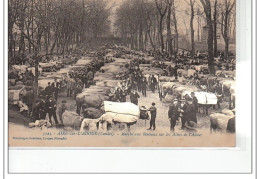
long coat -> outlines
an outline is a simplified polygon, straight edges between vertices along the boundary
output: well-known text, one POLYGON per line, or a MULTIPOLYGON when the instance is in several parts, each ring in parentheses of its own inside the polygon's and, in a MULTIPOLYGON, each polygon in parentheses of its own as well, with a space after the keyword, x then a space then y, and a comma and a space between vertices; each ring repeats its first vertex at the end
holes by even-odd
POLYGON ((168 118, 174 119, 172 118, 178 118, 179 114, 178 107, 175 105, 170 105, 169 107, 168 114, 168 118))
POLYGON ((130 101, 135 104, 137 105, 138 103, 138 98, 140 97, 138 93, 131 93, 130 96, 130 101))
POLYGON ((192 121, 196 123, 197 123, 197 119, 196 114, 197 111, 195 106, 193 105, 195 104, 187 104, 187 103, 183 105, 183 108, 182 108, 184 112, 183 113, 183 120, 187 122, 188 121, 192 121))

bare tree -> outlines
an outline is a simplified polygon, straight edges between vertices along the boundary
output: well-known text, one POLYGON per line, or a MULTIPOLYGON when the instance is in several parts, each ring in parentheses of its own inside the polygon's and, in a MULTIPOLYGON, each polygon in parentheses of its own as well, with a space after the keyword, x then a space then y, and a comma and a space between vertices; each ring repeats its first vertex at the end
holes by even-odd
POLYGON ((218 0, 215 0, 214 5, 214 21, 213 19, 214 23, 214 56, 217 57, 217 50, 218 52, 217 45, 217 24, 218 22, 217 13, 218 15, 217 10, 218 12, 217 8, 218 4, 218 0))
POLYGON ((166 25, 167 23, 167 44, 169 56, 172 56, 173 54, 172 40, 171 25, 171 15, 173 0, 167 0, 168 7, 167 14, 166 25))
POLYGON ((190 29, 191 33, 190 31, 191 35, 191 56, 193 57, 195 53, 195 48, 194 33, 194 28, 193 23, 195 15, 195 9, 194 11, 195 0, 188 0, 190 1, 185 0, 190 7, 190 29))
POLYGON ((146 2, 143 1, 145 0, 141 1, 143 2, 143 5, 146 13, 145 14, 145 22, 147 34, 149 38, 150 43, 154 51, 156 51, 156 47, 155 47, 153 38, 152 37, 152 30, 153 30, 152 26, 154 26, 155 28, 154 20, 152 20, 152 18, 155 14, 153 6, 153 4, 146 2))
POLYGON ((197 26, 198 30, 197 28, 197 41, 200 42, 201 40, 200 36, 201 22, 201 13, 199 7, 197 10, 197 15, 198 13, 197 18, 197 24, 198 22, 197 26))
POLYGON ((232 2, 232 0, 225 0, 223 6, 222 4, 221 19, 221 32, 225 42, 225 59, 228 60, 229 56, 229 42, 230 38, 229 33, 229 23, 231 15, 232 9, 233 9, 235 5, 235 1, 232 2))
POLYGON ((8 53, 9 57, 14 57, 15 55, 15 42, 14 35, 13 31, 14 25, 16 22, 18 18, 20 11, 19 13, 19 8, 23 2, 20 0, 9 0, 8 3, 8 53))
POLYGON ((208 30, 208 38, 207 42, 208 46, 208 66, 210 74, 214 74, 214 63, 213 46, 213 23, 211 9, 211 1, 209 0, 200 0, 204 10, 206 17, 207 26, 208 30))
POLYGON ((178 44, 179 35, 178 28, 177 20, 176 16, 177 6, 175 6, 175 0, 173 0, 173 10, 172 14, 173 18, 174 30, 175 35, 174 38, 174 50, 175 58, 178 52, 179 47, 178 44))
POLYGON ((155 2, 157 9, 159 13, 159 32, 161 47, 161 52, 165 51, 164 50, 164 45, 163 30, 163 23, 164 17, 167 11, 167 5, 163 0, 159 0, 159 3, 158 0, 155 0, 155 2))

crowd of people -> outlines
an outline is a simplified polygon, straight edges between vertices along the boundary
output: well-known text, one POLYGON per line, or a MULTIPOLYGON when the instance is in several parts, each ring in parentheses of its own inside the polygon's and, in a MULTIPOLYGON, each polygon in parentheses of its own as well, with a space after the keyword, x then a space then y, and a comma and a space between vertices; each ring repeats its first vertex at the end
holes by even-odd
POLYGON ((177 95, 177 96, 174 97, 174 101, 173 102, 170 106, 168 112, 168 117, 170 121, 171 125, 170 126, 170 130, 173 131, 175 130, 175 127, 177 120, 178 122, 181 117, 181 128, 179 129, 183 130, 187 128, 189 128, 197 124, 197 119, 196 115, 198 110, 198 101, 194 93, 194 92, 191 93, 191 97, 187 96, 186 97, 184 100, 181 100, 181 97, 177 95))
POLYGON ((130 94, 130 101, 135 104, 138 105, 138 99, 140 96, 137 92, 142 93, 143 96, 146 97, 147 90, 151 90, 153 94, 154 93, 155 93, 156 86, 158 85, 158 82, 154 75, 149 75, 148 78, 143 73, 140 69, 138 64, 133 64, 125 66, 126 69, 123 75, 121 75, 122 77, 122 83, 116 87, 116 88, 113 92, 114 96, 116 97, 113 101, 124 102, 126 101, 126 96, 130 94))
MULTIPOLYGON (((57 126, 59 124, 56 113, 57 111, 57 105, 58 95, 60 91, 61 87, 61 85, 57 80, 57 78, 55 78, 53 83, 48 82, 48 84, 46 88, 39 94, 39 98, 37 99, 36 100, 35 104, 33 107, 32 112, 32 116, 35 121, 38 120, 45 119, 48 113, 49 121, 52 125, 52 118, 53 118, 57 126)), ((59 114, 59 119, 61 122, 62 123, 61 114, 60 116, 59 114)), ((62 101, 62 103, 66 103, 66 101, 62 101)), ((59 107, 61 108, 65 107, 63 106, 59 107)))
MULTIPOLYGON (((177 123, 177 122, 181 122, 181 125, 180 130, 195 130, 195 128, 197 124, 197 119, 198 105, 198 101, 193 91, 190 96, 192 97, 186 96, 185 99, 181 99, 181 96, 179 95, 174 96, 174 100, 173 101, 170 105, 168 111, 168 116, 170 123, 170 131, 175 131, 175 127, 177 123)), ((156 123, 157 109, 154 102, 152 102, 151 107, 146 110, 150 112, 150 127, 146 130, 155 130, 156 128, 156 123)))

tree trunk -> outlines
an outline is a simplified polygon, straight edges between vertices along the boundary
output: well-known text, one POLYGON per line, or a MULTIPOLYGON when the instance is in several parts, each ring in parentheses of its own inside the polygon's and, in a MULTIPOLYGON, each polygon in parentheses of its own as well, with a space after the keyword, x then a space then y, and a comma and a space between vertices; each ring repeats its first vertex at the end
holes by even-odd
POLYGON ((165 51, 164 50, 164 46, 163 31, 163 18, 164 17, 160 16, 159 27, 160 40, 161 46, 161 52, 165 51))
POLYGON ((152 47, 154 51, 156 51, 155 44, 154 46, 153 40, 151 36, 151 34, 150 30, 151 29, 147 30, 147 33, 152 47))
MULTIPOLYGON (((24 55, 25 49, 25 42, 24 35, 22 32, 20 35, 19 50, 20 55, 22 52, 24 55)), ((21 31, 24 32, 24 21, 22 21, 20 28, 21 31)))
POLYGON ((168 5, 168 10, 167 19, 166 23, 167 21, 167 41, 168 51, 170 58, 173 54, 172 40, 171 25, 171 11, 172 3, 171 1, 168 5))
POLYGON ((227 61, 229 57, 228 56, 228 49, 229 43, 228 28, 228 20, 229 16, 227 8, 225 12, 224 25, 224 36, 223 36, 225 43, 225 58, 227 61))
POLYGON ((143 50, 143 44, 142 31, 142 26, 140 26, 139 33, 139 50, 143 50))
POLYGON ((229 58, 229 53, 228 55, 229 49, 229 40, 228 37, 225 41, 225 59, 228 60, 229 58))
POLYGON ((175 46, 174 44, 175 48, 174 50, 175 58, 176 58, 177 53, 178 55, 178 36, 179 38, 178 31, 177 21, 176 14, 176 8, 174 4, 175 1, 173 1, 173 14, 172 12, 173 16, 174 28, 175 35, 174 42, 175 46))
POLYGON ((191 11, 191 17, 190 22, 191 36, 191 55, 193 58, 195 53, 195 49, 194 34, 194 29, 193 25, 194 15, 194 7, 193 7, 194 5, 192 1, 190 1, 191 5, 190 3, 191 11))
POLYGON ((45 53, 48 54, 48 49, 49 51, 48 45, 49 47, 48 42, 48 38, 46 30, 44 33, 44 41, 45 49, 45 53))
POLYGON ((38 79, 39 73, 38 69, 39 63, 39 56, 38 58, 39 53, 38 50, 35 50, 34 56, 35 60, 35 80, 34 85, 35 83, 34 88, 34 93, 35 95, 33 96, 37 96, 38 94, 38 79))
POLYGON ((211 14, 212 16, 211 9, 211 5, 210 0, 200 0, 204 8, 204 13, 205 11, 206 18, 208 29, 208 41, 207 39, 208 47, 208 66, 210 75, 215 73, 214 68, 214 62, 213 45, 213 35, 214 37, 213 30, 213 24, 211 14))
POLYGON ((8 52, 9 58, 12 57, 14 57, 13 50, 13 46, 14 40, 12 31, 12 27, 9 27, 8 25, 8 38, 9 36, 8 43, 8 52))
POLYGON ((208 64, 209 72, 210 74, 214 74, 215 73, 214 70, 214 61, 213 46, 213 26, 211 18, 211 16, 209 17, 207 17, 208 33, 208 64))
POLYGON ((134 34, 131 34, 131 49, 135 48, 134 47, 134 34))
POLYGON ((50 51, 50 54, 53 54, 54 49, 56 45, 57 39, 57 35, 55 35, 54 43, 53 44, 50 51))
POLYGON ((217 0, 215 0, 214 9, 214 57, 217 57, 217 53, 218 49, 217 48, 217 0))
POLYGON ((200 41, 200 18, 199 15, 197 19, 198 23, 198 27, 197 34, 197 39, 199 43, 200 41))
POLYGON ((147 44, 148 40, 147 35, 148 35, 146 30, 144 41, 144 49, 146 52, 147 48, 147 44))

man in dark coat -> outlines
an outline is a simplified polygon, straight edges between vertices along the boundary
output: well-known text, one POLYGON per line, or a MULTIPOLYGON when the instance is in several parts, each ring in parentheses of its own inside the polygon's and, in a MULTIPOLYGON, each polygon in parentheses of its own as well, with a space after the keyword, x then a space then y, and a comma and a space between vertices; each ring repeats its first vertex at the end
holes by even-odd
POLYGON ((178 68, 176 64, 175 67, 173 69, 173 76, 174 74, 176 81, 178 78, 178 71, 177 73, 178 68))
POLYGON ((150 128, 146 130, 151 130, 153 126, 153 130, 155 130, 156 126, 155 123, 157 112, 157 108, 155 107, 155 103, 153 102, 151 107, 150 107, 148 111, 150 111, 151 117, 150 124, 150 128))
POLYGON ((181 128, 182 130, 186 128, 185 125, 185 123, 189 121, 193 121, 193 122, 197 123, 196 113, 197 111, 194 105, 193 106, 193 102, 192 98, 189 97, 187 98, 186 99, 185 105, 184 103, 182 110, 183 110, 182 124, 181 128))
POLYGON ((40 119, 41 119, 45 120, 46 116, 46 111, 47 113, 46 109, 47 105, 46 107, 46 102, 44 98, 43 97, 40 99, 39 106, 39 115, 40 119))
POLYGON ((145 77, 143 77, 141 84, 142 88, 142 92, 143 96, 147 97, 146 96, 146 93, 147 81, 145 77))
POLYGON ((40 101, 36 101, 36 102, 33 107, 32 112, 33 122, 37 121, 35 120, 40 120, 40 110, 39 112, 40 106, 40 101))
POLYGON ((67 88, 67 97, 71 97, 72 93, 72 89, 71 86, 72 82, 71 75, 69 75, 70 76, 66 79, 67 83, 67 86, 66 84, 67 88))
POLYGON ((83 74, 81 78, 81 80, 83 84, 84 87, 87 88, 88 88, 88 86, 87 81, 88 83, 87 75, 85 74, 83 74))
POLYGON ((140 98, 139 94, 134 90, 133 90, 130 95, 130 99, 131 103, 133 103, 137 105, 138 105, 138 98, 140 98))
POLYGON ((32 70, 30 70, 28 74, 28 76, 33 78, 34 76, 32 70))
POLYGON ((155 90, 155 86, 157 83, 157 81, 155 77, 153 76, 155 75, 152 75, 151 80, 151 90, 153 94, 155 90))
POLYGON ((53 87, 52 87, 50 82, 48 82, 48 85, 45 89, 45 94, 48 100, 50 97, 52 97, 53 93, 53 87))
POLYGON ((126 98, 127 94, 125 90, 121 90, 121 102, 126 102, 126 98))
POLYGON ((194 107, 195 107, 196 111, 198 111, 198 101, 197 97, 196 97, 194 92, 191 92, 191 95, 194 107))
POLYGON ((174 102, 169 106, 168 115, 171 125, 170 127, 170 131, 174 131, 174 128, 176 124, 176 120, 177 121, 179 116, 179 112, 177 104, 178 103, 174 104, 174 102))
POLYGON ((137 89, 140 93, 141 90, 141 80, 138 72, 136 72, 135 80, 137 89))
POLYGON ((56 102, 57 101, 53 100, 52 96, 46 103, 47 112, 49 117, 49 121, 52 125, 52 123, 51 119, 53 115, 54 118, 54 120, 55 122, 57 126, 58 122, 56 114, 56 108, 57 110, 56 102))
POLYGON ((52 84, 53 92, 56 102, 58 98, 58 94, 60 89, 60 83, 56 81, 58 80, 55 78, 53 83, 52 84))

